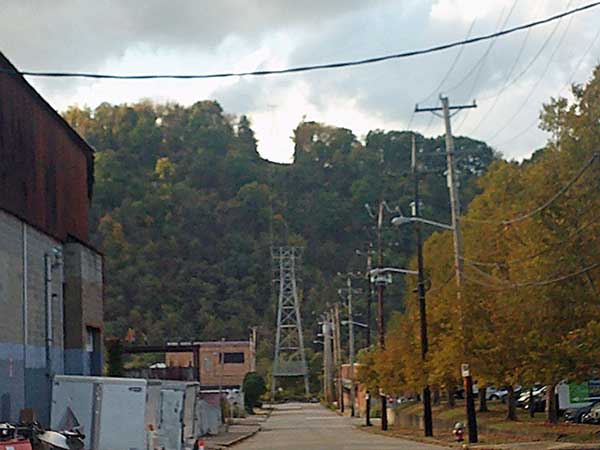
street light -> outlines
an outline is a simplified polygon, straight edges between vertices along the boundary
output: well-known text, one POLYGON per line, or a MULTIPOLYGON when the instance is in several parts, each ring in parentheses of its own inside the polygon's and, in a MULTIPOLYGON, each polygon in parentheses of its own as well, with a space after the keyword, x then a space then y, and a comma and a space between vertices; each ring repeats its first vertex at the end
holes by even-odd
POLYGON ((395 226, 399 226, 410 223, 417 222, 426 224, 449 230, 453 230, 453 227, 450 225, 431 220, 425 219, 418 217, 408 217, 403 215, 392 218, 391 223, 395 226))
MULTIPOLYGON (((356 326, 359 326, 364 328, 368 328, 368 325, 366 324, 354 321, 352 321, 352 324, 356 326)), ((343 325, 348 325, 349 321, 345 320, 342 320, 341 323, 343 325)))
MULTIPOLYGON (((392 218, 391 222, 393 226, 399 227, 406 224, 413 223, 418 223, 415 232, 416 236, 417 256, 418 269, 416 273, 418 277, 418 282, 417 289, 419 297, 419 302, 421 333, 421 356, 423 363, 425 363, 428 350, 427 322, 426 317, 426 300, 424 280, 424 275, 423 250, 420 224, 426 224, 448 230, 454 230, 453 226, 435 221, 421 218, 419 215, 420 204, 419 195, 419 179, 416 167, 416 148, 414 136, 413 137, 412 164, 415 186, 415 199, 413 203, 412 216, 407 217, 402 215, 392 218)), ((433 431, 430 388, 427 382, 423 389, 424 426, 425 436, 433 436, 433 431)))
POLYGON ((369 274, 375 281, 379 278, 388 274, 395 273, 407 274, 414 275, 418 275, 418 271, 406 269, 390 267, 383 268, 377 268, 370 270, 369 274))

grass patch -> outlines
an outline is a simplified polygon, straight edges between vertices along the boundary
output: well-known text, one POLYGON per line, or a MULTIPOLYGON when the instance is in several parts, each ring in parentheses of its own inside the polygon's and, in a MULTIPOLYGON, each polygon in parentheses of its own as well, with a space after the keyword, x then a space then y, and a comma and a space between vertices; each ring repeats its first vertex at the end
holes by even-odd
MULTIPOLYGON (((506 405, 499 402, 490 401, 488 404, 489 412, 477 413, 480 442, 486 444, 517 442, 547 441, 581 443, 600 442, 600 426, 581 424, 560 423, 556 425, 552 425, 545 423, 545 413, 537 413, 532 419, 525 410, 517 409, 517 421, 506 421, 506 405)), ((433 405, 434 433, 439 442, 453 443, 454 439, 451 432, 454 423, 460 421, 466 424, 466 414, 464 401, 457 401, 457 406, 450 408, 445 404, 433 405)), ((398 436, 402 435, 417 438, 422 437, 422 430, 418 429, 416 425, 415 416, 422 416, 422 405, 417 402, 396 407, 400 421, 391 427, 390 433, 398 436)))

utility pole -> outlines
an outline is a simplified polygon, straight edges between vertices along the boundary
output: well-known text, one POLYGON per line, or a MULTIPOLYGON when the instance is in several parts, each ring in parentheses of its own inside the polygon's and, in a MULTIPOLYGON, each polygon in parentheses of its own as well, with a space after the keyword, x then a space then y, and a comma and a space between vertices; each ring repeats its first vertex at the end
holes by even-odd
MULTIPOLYGON (((459 219, 460 215, 460 205, 458 193, 458 181, 456 175, 454 142, 451 127, 451 111, 459 111, 464 109, 475 108, 477 104, 449 106, 448 97, 440 96, 442 107, 424 108, 415 107, 415 112, 430 112, 437 115, 440 110, 444 119, 447 163, 447 181, 449 192, 451 216, 451 222, 453 235, 457 293, 457 303, 459 310, 459 318, 461 330, 463 355, 468 359, 468 350, 467 346, 468 338, 466 334, 465 321, 466 310, 462 297, 463 271, 462 251, 463 245, 459 219)), ((476 415, 472 394, 472 390, 466 389, 467 398, 466 404, 469 439, 470 443, 478 443, 476 415)), ((472 380, 469 371, 469 376, 465 378, 465 386, 472 385, 472 380)))
MULTIPOLYGON (((377 283, 378 313, 378 340, 380 349, 383 351, 385 347, 384 313, 384 292, 386 284, 384 280, 378 280, 377 283)), ((383 222, 384 206, 384 202, 380 201, 378 210, 377 223, 377 261, 379 268, 383 268, 383 254, 381 232, 383 222)), ((385 432, 388 428, 387 413, 387 398, 384 392, 380 392, 381 412, 381 430, 385 432)))
MULTIPOLYGON (((373 288, 371 280, 370 272, 372 268, 372 244, 370 241, 367 252, 367 268, 366 275, 368 286, 367 309, 367 315, 366 319, 367 324, 366 335, 366 347, 370 349, 371 343, 371 309, 373 294, 373 288)), ((366 406, 366 426, 371 426, 370 416, 371 404, 370 392, 367 390, 365 398, 366 406)))
POLYGON ((338 405, 339 409, 343 414, 344 408, 343 389, 341 375, 341 363, 342 359, 341 352, 341 333, 340 331, 341 327, 339 313, 339 305, 335 304, 332 312, 333 320, 333 335, 334 341, 335 363, 336 379, 337 383, 338 405))
POLYGON ((371 345, 371 309, 373 297, 373 285, 371 281, 370 271, 373 268, 372 265, 373 246, 371 242, 369 242, 367 251, 366 256, 367 256, 366 269, 366 277, 368 292, 367 302, 366 321, 367 326, 366 331, 365 340, 366 346, 368 349, 371 345))
POLYGON ((351 416, 355 417, 355 384, 354 367, 355 351, 354 328, 354 323, 352 305, 352 299, 353 291, 351 278, 352 274, 348 273, 346 278, 347 292, 348 323, 349 331, 349 353, 350 373, 351 385, 350 394, 351 412, 351 416))
MULTIPOLYGON (((415 234, 417 250, 418 276, 418 293, 419 299, 421 346, 421 357, 424 369, 426 363, 428 348, 427 323, 426 314, 426 296, 424 282, 424 270, 422 241, 421 226, 421 222, 416 221, 415 226, 415 234)), ((412 140, 411 164, 414 181, 414 202, 413 217, 420 217, 419 175, 417 163, 416 138, 413 133, 412 140)), ((433 436, 432 412, 431 407, 431 395, 428 381, 426 378, 423 390, 424 432, 425 436, 433 436)))
POLYGON ((326 312, 322 327, 324 353, 323 357, 324 361, 324 396, 325 400, 329 405, 333 400, 332 371, 332 331, 331 314, 326 312))

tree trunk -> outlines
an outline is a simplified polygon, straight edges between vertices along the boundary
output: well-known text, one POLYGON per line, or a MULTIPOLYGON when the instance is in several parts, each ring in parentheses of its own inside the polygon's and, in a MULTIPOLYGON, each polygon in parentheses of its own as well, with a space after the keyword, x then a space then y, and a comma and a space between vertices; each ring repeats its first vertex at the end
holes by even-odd
POLYGON ((528 400, 529 408, 529 414, 532 418, 535 416, 536 408, 534 401, 533 392, 533 387, 531 387, 529 391, 529 396, 528 400))
POLYGON ((449 407, 454 407, 456 404, 454 395, 455 391, 454 387, 450 385, 447 389, 447 402, 449 407))
POLYGON ((508 391, 507 396, 507 414, 506 419, 512 421, 517 420, 516 408, 516 404, 514 396, 514 391, 513 386, 508 386, 507 391, 508 391))
POLYGON ((558 413, 556 401, 555 390, 556 384, 552 384, 548 385, 548 389, 546 393, 547 422, 547 423, 552 424, 558 424, 558 413))
POLYGON ((487 389, 484 385, 484 387, 480 388, 478 393, 479 399, 479 412, 488 412, 486 393, 487 389))
POLYGON ((433 392, 433 404, 435 405, 439 405, 440 403, 440 397, 441 397, 439 389, 435 388, 433 392))

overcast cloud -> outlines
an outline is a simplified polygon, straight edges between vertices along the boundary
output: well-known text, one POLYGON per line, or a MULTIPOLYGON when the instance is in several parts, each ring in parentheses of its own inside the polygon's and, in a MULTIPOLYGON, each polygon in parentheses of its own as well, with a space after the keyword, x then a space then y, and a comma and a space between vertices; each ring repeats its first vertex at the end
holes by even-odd
MULTIPOLYGON (((503 25, 512 26, 582 5, 588 0, 368 0, 243 1, 239 0, 201 1, 54 0, 50 1, 2 0, 0 7, 0 50, 21 70, 94 71, 117 73, 197 73, 261 69, 353 59, 425 47, 464 38, 471 28, 471 36, 492 32, 503 25)), ((524 158, 545 143, 546 135, 535 127, 540 106, 552 96, 566 95, 569 82, 582 82, 589 78, 593 66, 599 63, 600 45, 597 38, 600 7, 536 29, 466 47, 457 59, 460 49, 355 68, 256 78, 182 81, 164 80, 138 81, 29 79, 55 109, 62 110, 72 104, 95 106, 104 100, 113 103, 133 102, 143 98, 189 104, 206 98, 217 99, 228 113, 250 115, 259 140, 259 151, 265 158, 289 162, 293 150, 290 135, 302 117, 352 129, 359 137, 372 129, 405 129, 409 127, 431 136, 442 132, 439 119, 412 113, 415 103, 434 104, 440 91, 450 96, 451 103, 465 103, 477 98, 479 108, 454 116, 455 134, 466 134, 486 141, 511 158, 524 158), (438 92, 437 88, 456 59, 456 64, 438 92)))

